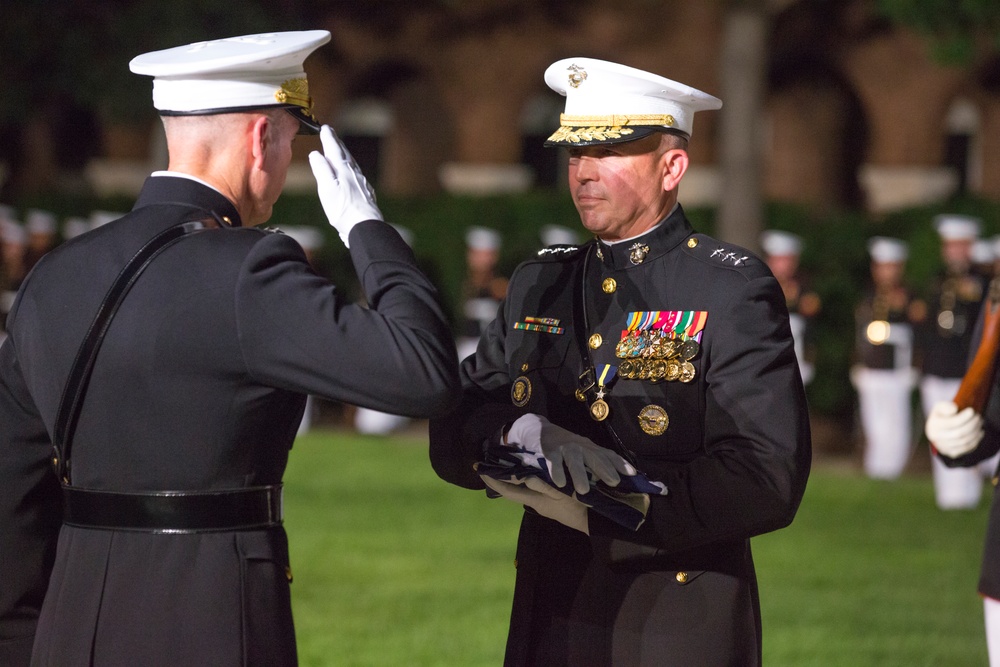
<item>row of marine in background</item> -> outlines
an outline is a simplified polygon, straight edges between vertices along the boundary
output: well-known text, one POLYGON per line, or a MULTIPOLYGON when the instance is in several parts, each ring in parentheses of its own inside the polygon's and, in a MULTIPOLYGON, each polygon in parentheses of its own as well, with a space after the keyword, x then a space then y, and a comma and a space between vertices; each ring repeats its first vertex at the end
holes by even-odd
MULTIPOLYGON (((869 238, 870 278, 855 312, 855 343, 850 378, 858 398, 858 413, 863 439, 863 470, 869 478, 892 480, 899 477, 911 462, 922 428, 916 427, 939 401, 949 401, 955 396, 969 361, 970 347, 986 286, 1000 267, 1000 239, 981 239, 981 220, 959 214, 946 214, 935 217, 934 226, 939 237, 942 269, 923 294, 916 294, 904 281, 910 248, 904 240, 883 236, 869 238)), ((810 324, 820 311, 820 301, 797 270, 803 240, 789 232, 769 231, 760 240, 769 265, 784 290, 802 378, 807 385, 814 377, 810 340, 810 324)), ((974 508, 979 504, 984 479, 992 476, 997 464, 996 456, 970 468, 948 468, 934 455, 930 457, 937 506, 945 510, 974 508)))

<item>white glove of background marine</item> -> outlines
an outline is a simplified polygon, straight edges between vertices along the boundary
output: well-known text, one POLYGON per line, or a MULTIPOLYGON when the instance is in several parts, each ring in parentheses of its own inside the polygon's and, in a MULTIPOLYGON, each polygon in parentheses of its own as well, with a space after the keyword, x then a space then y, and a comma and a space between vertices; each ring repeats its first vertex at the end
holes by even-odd
POLYGON ((313 150, 309 155, 309 162, 317 183, 318 195, 324 211, 330 223, 338 232, 347 247, 350 230, 357 224, 367 220, 385 220, 376 203, 376 197, 373 189, 342 142, 328 125, 323 125, 320 132, 323 154, 313 150))
POLYGON ((620 473, 636 475, 635 468, 613 451, 599 446, 588 439, 550 423, 545 417, 530 412, 514 421, 505 437, 505 444, 516 445, 544 457, 551 481, 558 487, 564 487, 567 483, 565 470, 569 471, 570 478, 577 493, 584 494, 590 490, 589 470, 598 479, 611 486, 617 486, 621 480, 620 473))
POLYGON ((500 481, 482 474, 481 478, 486 485, 507 499, 533 509, 540 515, 589 535, 589 522, 587 506, 574 497, 565 494, 553 488, 543 480, 537 477, 529 477, 518 483, 500 481))
POLYGON ((984 435, 983 417, 971 407, 959 411, 956 404, 950 401, 943 401, 936 404, 929 415, 925 427, 925 433, 938 452, 950 458, 956 458, 975 450, 984 435))

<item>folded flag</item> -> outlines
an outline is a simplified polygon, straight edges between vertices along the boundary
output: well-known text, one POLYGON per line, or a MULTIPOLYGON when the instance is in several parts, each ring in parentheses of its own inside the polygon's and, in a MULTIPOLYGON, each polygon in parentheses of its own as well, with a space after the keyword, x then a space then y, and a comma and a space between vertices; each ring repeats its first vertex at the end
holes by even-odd
MULTIPOLYGON (((518 446, 497 444, 489 447, 484 460, 477 465, 477 472, 497 480, 512 483, 522 482, 529 477, 538 477, 557 490, 576 499, 600 514, 626 528, 635 531, 643 524, 649 507, 649 494, 666 495, 668 490, 663 483, 648 479, 644 474, 629 475, 621 474, 621 482, 614 488, 591 476, 591 488, 587 493, 580 495, 574 489, 572 483, 567 483, 565 487, 558 487, 553 483, 548 471, 545 458, 518 446)), ((487 495, 493 499, 500 496, 488 487, 487 495)))

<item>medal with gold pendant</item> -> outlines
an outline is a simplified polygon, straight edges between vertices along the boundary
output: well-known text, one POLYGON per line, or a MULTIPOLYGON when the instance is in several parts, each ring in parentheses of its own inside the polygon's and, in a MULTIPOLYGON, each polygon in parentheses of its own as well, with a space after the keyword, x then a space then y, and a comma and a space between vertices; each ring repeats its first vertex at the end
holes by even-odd
POLYGON ((596 400, 590 405, 590 413, 592 418, 597 421, 604 421, 610 415, 610 408, 608 404, 604 399, 607 393, 605 390, 614 378, 617 372, 617 367, 605 364, 599 370, 596 382, 598 389, 595 395, 596 400))

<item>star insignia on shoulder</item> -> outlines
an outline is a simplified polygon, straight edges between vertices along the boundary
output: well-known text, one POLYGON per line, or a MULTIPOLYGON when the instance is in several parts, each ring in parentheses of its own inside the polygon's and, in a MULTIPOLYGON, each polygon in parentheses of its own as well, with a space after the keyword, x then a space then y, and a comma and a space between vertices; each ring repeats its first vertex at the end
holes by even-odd
POLYGON ((565 245, 558 246, 552 246, 540 249, 537 253, 537 256, 542 257, 548 255, 554 255, 570 253, 578 250, 579 246, 565 245))
POLYGON ((749 258, 749 256, 742 256, 735 252, 729 251, 722 246, 718 246, 710 255, 710 257, 715 258, 724 263, 732 263, 733 266, 742 266, 749 258))

